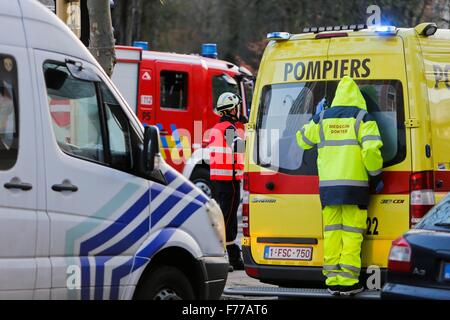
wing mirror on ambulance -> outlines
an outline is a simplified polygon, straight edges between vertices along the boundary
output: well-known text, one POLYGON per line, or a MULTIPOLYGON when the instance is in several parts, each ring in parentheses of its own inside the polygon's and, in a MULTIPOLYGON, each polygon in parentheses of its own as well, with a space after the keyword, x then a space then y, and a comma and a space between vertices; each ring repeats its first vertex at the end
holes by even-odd
POLYGON ((153 171, 158 166, 158 162, 159 158, 157 159, 159 152, 160 147, 159 144, 159 140, 160 140, 158 128, 154 126, 146 126, 145 129, 144 134, 143 157, 143 165, 145 172, 149 173, 153 171))
POLYGON ((421 23, 414 28, 417 33, 418 34, 422 36, 427 36, 425 37, 431 36, 435 34, 438 28, 436 24, 434 23, 421 23))
POLYGON ((73 77, 80 80, 95 82, 101 82, 100 78, 91 68, 84 66, 82 62, 80 61, 76 61, 68 59, 66 59, 66 66, 73 77))

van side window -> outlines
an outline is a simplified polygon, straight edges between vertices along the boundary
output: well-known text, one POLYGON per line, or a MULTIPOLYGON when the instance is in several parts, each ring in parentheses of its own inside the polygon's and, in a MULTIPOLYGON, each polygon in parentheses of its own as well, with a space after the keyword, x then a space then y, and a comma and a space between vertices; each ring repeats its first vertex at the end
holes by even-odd
POLYGON ((14 58, 10 56, 0 54, 0 170, 7 170, 13 167, 17 160, 19 135, 18 121, 17 74, 16 62, 14 58))
POLYGON ((187 92, 188 88, 188 75, 186 72, 170 71, 161 71, 160 76, 160 104, 161 108, 167 108, 183 110, 187 110, 187 102, 188 96, 187 92))
POLYGON ((75 156, 103 163, 105 162, 104 151, 97 93, 95 83, 74 78, 65 65, 61 65, 52 63, 44 63, 44 69, 46 84, 51 117, 54 133, 58 144, 63 151, 75 156))
POLYGON ((217 101, 220 95, 225 92, 231 92, 240 95, 237 81, 233 78, 230 76, 226 74, 221 74, 223 75, 219 75, 213 76, 212 81, 212 104, 213 109, 217 106, 217 101))
POLYGON ((106 124, 108 131, 108 137, 110 153, 110 162, 113 167, 124 170, 131 170, 132 166, 132 155, 131 130, 129 121, 126 115, 117 101, 105 84, 101 83, 100 87, 105 108, 106 124))

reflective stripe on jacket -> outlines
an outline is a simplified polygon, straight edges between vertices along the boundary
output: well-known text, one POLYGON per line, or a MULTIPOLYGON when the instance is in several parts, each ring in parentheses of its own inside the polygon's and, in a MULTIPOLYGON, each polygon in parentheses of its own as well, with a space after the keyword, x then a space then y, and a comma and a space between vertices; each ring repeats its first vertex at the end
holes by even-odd
POLYGON ((229 121, 218 122, 212 129, 211 128, 209 150, 210 154, 210 180, 241 180, 243 176, 244 164, 244 137, 243 130, 239 130, 229 121))
POLYGON ((318 151, 318 157, 317 161, 320 186, 320 194, 322 205, 334 205, 347 204, 368 205, 369 199, 369 186, 368 179, 369 175, 375 176, 381 173, 383 162, 380 149, 383 145, 376 121, 367 111, 365 101, 356 83, 349 77, 344 77, 340 82, 337 88, 335 97, 330 108, 313 117, 310 122, 297 132, 297 144, 304 149, 309 149, 317 145, 318 151))

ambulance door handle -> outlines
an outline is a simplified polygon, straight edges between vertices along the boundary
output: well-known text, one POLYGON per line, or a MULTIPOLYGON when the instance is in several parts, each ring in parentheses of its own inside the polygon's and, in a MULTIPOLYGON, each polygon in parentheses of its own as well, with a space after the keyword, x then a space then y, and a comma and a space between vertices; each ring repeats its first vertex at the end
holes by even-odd
POLYGON ((74 192, 78 191, 78 187, 65 180, 62 184, 56 184, 52 185, 52 190, 57 192, 61 192, 66 191, 74 192))
POLYGON ((163 135, 168 135, 169 134, 168 131, 164 130, 160 131, 160 134, 163 135))

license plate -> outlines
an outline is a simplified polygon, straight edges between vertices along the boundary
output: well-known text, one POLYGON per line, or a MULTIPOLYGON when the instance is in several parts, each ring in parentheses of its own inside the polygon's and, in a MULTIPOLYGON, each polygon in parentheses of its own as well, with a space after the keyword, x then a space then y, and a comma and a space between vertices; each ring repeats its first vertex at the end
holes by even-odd
POLYGON ((293 247, 271 246, 266 246, 264 252, 264 259, 291 260, 304 260, 308 261, 312 260, 312 247, 293 247))
POLYGON ((445 263, 444 266, 444 279, 446 280, 450 280, 450 263, 445 263))

